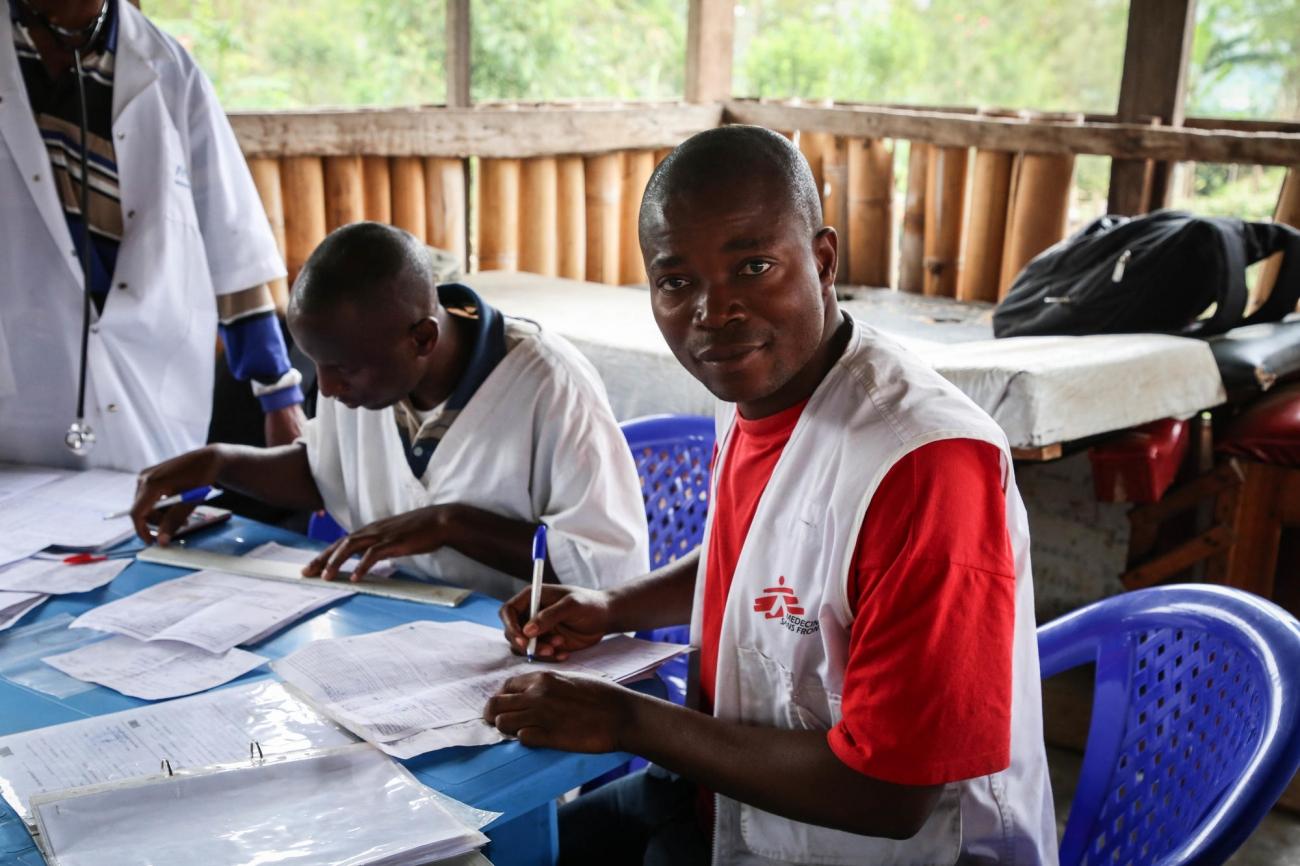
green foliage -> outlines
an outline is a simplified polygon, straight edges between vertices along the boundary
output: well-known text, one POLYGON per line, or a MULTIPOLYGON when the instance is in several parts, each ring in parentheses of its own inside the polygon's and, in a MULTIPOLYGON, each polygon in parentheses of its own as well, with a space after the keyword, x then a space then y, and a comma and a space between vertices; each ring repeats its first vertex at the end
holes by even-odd
POLYGON ((808 3, 797 0, 744 0, 738 20, 737 93, 754 96, 936 105, 992 105, 1043 110, 1114 111, 1121 71, 1127 4, 1120 0, 880 0, 808 3))
POLYGON ((1188 113, 1217 116, 1269 117, 1295 120, 1300 113, 1300 0, 1202 0, 1197 7, 1197 25, 1189 78, 1188 113))
MULTIPOLYGON (((985 105, 1046 110, 1109 112, 1115 108, 1122 67, 1128 0, 738 0, 735 91, 740 95, 935 105, 985 105)), ((147 14, 186 44, 213 79, 228 108, 265 108, 325 105, 395 105, 440 102, 444 97, 444 4, 435 0, 146 0, 147 14)), ((686 0, 472 0, 473 95, 477 99, 678 98, 683 89, 686 0)), ((1190 112, 1295 118, 1300 109, 1300 0, 1200 0, 1189 88, 1190 112)))
MULTIPOLYGON (((302 0, 292 3, 257 0, 146 0, 146 11, 155 22, 182 41, 213 80, 226 108, 436 104, 445 100, 445 6, 436 0, 302 0)), ((686 0, 476 0, 472 5, 473 96, 477 99, 678 98, 683 90, 686 0)))
POLYGON ((686 0, 547 0, 543 2, 518 2, 514 0, 475 0, 472 6, 472 87, 475 100, 515 99, 542 100, 572 98, 679 99, 684 87, 686 0))

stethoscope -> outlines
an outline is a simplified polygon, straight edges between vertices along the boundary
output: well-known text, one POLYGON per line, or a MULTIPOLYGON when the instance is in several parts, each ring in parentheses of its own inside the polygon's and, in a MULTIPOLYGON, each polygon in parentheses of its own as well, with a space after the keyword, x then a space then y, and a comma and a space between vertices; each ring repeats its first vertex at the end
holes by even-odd
POLYGON ((84 418, 88 344, 92 300, 91 294, 90 239, 88 203, 88 121, 81 51, 92 44, 100 34, 108 13, 110 0, 104 0, 94 20, 84 28, 71 29, 60 26, 31 6, 28 0, 20 0, 27 12, 65 48, 72 50, 77 81, 78 108, 80 129, 79 157, 80 167, 80 183, 79 206, 82 219, 80 259, 83 277, 83 318, 81 331, 79 377, 76 416, 65 434, 64 443, 75 455, 86 455, 95 444, 95 434, 84 418))

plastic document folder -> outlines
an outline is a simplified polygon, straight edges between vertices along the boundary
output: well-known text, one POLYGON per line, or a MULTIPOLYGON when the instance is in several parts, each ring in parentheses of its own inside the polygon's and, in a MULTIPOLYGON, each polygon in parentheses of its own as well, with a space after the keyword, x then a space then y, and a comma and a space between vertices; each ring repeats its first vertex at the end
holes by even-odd
POLYGON ((39 795, 32 800, 42 846, 50 866, 148 866, 185 863, 224 866, 282 863, 348 866, 423 864, 465 854, 488 842, 478 827, 496 816, 470 809, 421 784, 408 770, 365 743, 328 750, 315 750, 193 770, 177 770, 148 777, 39 795))
MULTIPOLYGON (((267 756, 301 750, 333 748, 354 743, 355 739, 291 694, 279 682, 263 681, 206 694, 60 724, 0 737, 0 795, 30 828, 33 823, 29 805, 33 796, 59 790, 121 781, 155 774, 164 760, 174 767, 198 767, 247 759, 251 743, 257 743, 267 756)), ((176 861, 201 865, 201 861, 176 861)))

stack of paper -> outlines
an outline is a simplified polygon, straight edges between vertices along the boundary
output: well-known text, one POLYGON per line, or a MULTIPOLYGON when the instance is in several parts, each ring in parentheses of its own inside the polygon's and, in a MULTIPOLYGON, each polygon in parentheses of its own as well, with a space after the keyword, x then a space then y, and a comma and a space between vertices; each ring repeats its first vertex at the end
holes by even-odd
POLYGON ((65 653, 43 657, 45 663, 74 678, 108 687, 127 695, 147 700, 159 700, 193 694, 225 683, 261 666, 267 661, 265 657, 236 648, 216 655, 182 643, 170 641, 142 642, 125 636, 114 636, 65 653))
POLYGON ((81 564, 66 564, 60 559, 33 558, 25 560, 0 568, 0 590, 11 591, 39 592, 47 594, 64 594, 90 592, 103 586, 110 582, 132 562, 130 558, 119 558, 81 564))
POLYGON ((134 528, 128 516, 106 521, 105 515, 128 506, 133 499, 137 480, 135 474, 98 469, 71 472, 32 467, 0 466, 0 536, 6 540, 0 550, 0 560, 21 558, 10 554, 27 550, 28 555, 47 546, 56 546, 71 550, 95 550, 109 547, 131 536, 134 528))
POLYGON ((0 591, 0 631, 9 628, 47 599, 48 595, 35 592, 0 591))
POLYGON ((223 684, 265 663, 265 657, 235 649, 238 645, 255 643, 325 605, 352 594, 348 587, 315 583, 292 585, 214 572, 196 572, 146 589, 89 611, 72 622, 70 626, 115 633, 115 638, 43 658, 46 663, 71 676, 108 687, 130 696, 156 700, 187 695, 223 684))
POLYGON ((496 743, 504 737, 480 719, 485 703, 512 676, 544 670, 591 676, 617 681, 633 679, 687 648, 682 646, 615 636, 558 664, 532 664, 513 654, 499 630, 465 622, 443 623, 420 621, 379 632, 354 637, 317 641, 272 664, 272 669, 328 716, 395 757, 410 758, 445 746, 496 743))
POLYGON ((110 560, 82 565, 69 565, 57 560, 25 559, 10 565, 4 565, 4 556, 0 553, 0 631, 7 629, 47 599, 49 595, 90 591, 108 583, 129 564, 129 559, 110 560))
POLYGON ((32 799, 42 844, 58 866, 128 866, 173 863, 230 864, 298 862, 328 864, 412 866, 459 855, 485 844, 488 839, 476 828, 454 817, 443 804, 444 799, 420 783, 404 768, 365 743, 319 753, 311 752, 235 765, 48 794, 32 799))
MULTIPOLYGON (((265 681, 206 694, 0 737, 0 793, 11 808, 30 825, 29 800, 34 794, 155 774, 164 759, 176 769, 236 761, 248 757, 251 743, 256 742, 267 756, 312 748, 328 748, 355 742, 351 736, 275 682, 265 681)), ((202 862, 183 859, 172 862, 202 862)))
POLYGON ((213 653, 222 653, 238 645, 255 643, 320 608, 354 593, 345 585, 318 582, 290 584, 209 571, 201 571, 158 584, 89 611, 72 622, 73 628, 89 628, 124 635, 142 641, 176 641, 213 653))

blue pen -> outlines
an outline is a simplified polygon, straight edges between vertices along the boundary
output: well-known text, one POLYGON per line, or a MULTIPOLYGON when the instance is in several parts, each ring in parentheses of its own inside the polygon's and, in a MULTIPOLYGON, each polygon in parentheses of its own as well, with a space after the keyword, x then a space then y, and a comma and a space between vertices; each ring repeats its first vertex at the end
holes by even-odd
MULTIPOLYGON (((546 555, 547 528, 543 523, 535 531, 532 548, 533 569, 532 578, 530 612, 530 621, 535 620, 539 610, 543 580, 546 555)), ((527 647, 527 657, 529 662, 533 662, 536 648, 537 636, 530 638, 527 647)))
MULTIPOLYGON (((178 494, 162 498, 155 504, 154 509, 160 509, 182 503, 199 503, 215 497, 222 494, 222 490, 209 486, 203 486, 178 494)), ((114 519, 128 516, 131 512, 130 508, 122 511, 105 515, 104 519, 114 519)))

